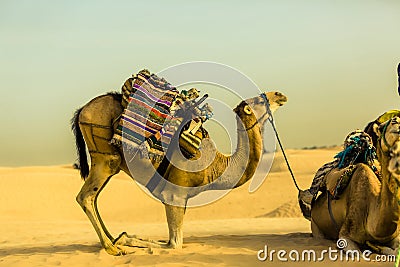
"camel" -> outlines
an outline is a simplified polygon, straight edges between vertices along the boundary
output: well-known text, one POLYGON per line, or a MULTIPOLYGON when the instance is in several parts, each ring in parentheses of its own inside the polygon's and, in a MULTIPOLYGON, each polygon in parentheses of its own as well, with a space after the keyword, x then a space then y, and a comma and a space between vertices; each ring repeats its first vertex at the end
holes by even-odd
POLYGON ((243 101, 234 109, 237 123, 237 147, 233 155, 226 155, 217 151, 211 139, 203 139, 202 148, 198 155, 190 160, 180 157, 181 153, 173 152, 174 164, 170 164, 163 176, 165 182, 160 182, 153 193, 158 192, 163 196, 169 232, 169 238, 167 242, 159 242, 137 238, 124 232, 115 239, 108 231, 100 216, 97 206, 97 198, 113 175, 122 170, 134 179, 152 176, 160 163, 150 161, 149 158, 136 156, 128 161, 135 160, 128 166, 138 166, 131 171, 128 167, 127 160, 120 148, 109 144, 116 126, 115 121, 123 111, 121 104, 122 94, 112 93, 100 96, 92 100, 76 112, 72 121, 72 128, 75 134, 78 158, 80 165, 81 175, 84 179, 84 183, 76 199, 90 220, 106 252, 112 255, 121 255, 132 252, 132 247, 182 248, 183 236, 182 228, 186 201, 200 192, 195 190, 185 194, 169 190, 165 187, 166 181, 184 188, 205 188, 209 190, 215 190, 230 189, 241 186, 253 176, 262 154, 262 127, 269 116, 265 99, 268 99, 270 110, 274 112, 287 101, 287 97, 279 92, 269 92, 259 96, 243 101), (200 168, 190 172, 185 166, 195 161, 200 168), (85 143, 88 149, 91 161, 90 170, 88 166, 85 143), (177 206, 169 204, 171 200, 182 199, 177 206), (207 164, 202 163, 208 160, 207 164))
MULTIPOLYGON (((311 227, 313 236, 317 238, 342 239, 347 241, 346 250, 358 250, 362 247, 369 247, 378 252, 385 254, 393 254, 399 244, 400 202, 400 117, 395 117, 379 125, 375 124, 374 130, 378 137, 376 147, 378 159, 381 166, 381 182, 368 165, 358 163, 349 183, 339 199, 330 201, 334 221, 332 220, 328 210, 327 191, 318 196, 312 206, 311 213, 311 227)), ((335 169, 327 174, 327 184, 329 179, 342 170, 335 169)))

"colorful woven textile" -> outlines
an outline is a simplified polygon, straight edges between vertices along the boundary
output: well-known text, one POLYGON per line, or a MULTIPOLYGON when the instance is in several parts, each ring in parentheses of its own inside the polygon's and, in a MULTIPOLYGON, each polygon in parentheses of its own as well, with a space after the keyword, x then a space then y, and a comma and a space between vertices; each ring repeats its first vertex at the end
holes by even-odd
POLYGON ((147 70, 143 70, 133 77, 128 79, 123 86, 123 105, 127 103, 127 107, 122 115, 117 128, 113 137, 112 143, 127 145, 134 148, 146 141, 148 142, 151 148, 162 151, 162 146, 167 147, 176 129, 175 125, 181 124, 173 118, 170 109, 172 104, 179 92, 164 79, 158 77, 154 74, 150 74, 147 70))

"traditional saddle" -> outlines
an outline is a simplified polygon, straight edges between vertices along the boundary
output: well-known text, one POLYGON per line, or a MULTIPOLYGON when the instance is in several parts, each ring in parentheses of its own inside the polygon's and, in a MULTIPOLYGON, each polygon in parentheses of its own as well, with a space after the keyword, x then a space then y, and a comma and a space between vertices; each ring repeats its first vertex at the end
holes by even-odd
POLYGON ((198 90, 192 87, 189 91, 183 90, 180 92, 163 78, 151 73, 147 70, 142 70, 138 74, 134 75, 126 80, 122 87, 123 98, 121 103, 124 108, 124 112, 121 115, 111 143, 122 147, 129 150, 147 150, 146 153, 153 161, 161 161, 165 155, 165 151, 175 134, 179 134, 179 143, 182 153, 188 158, 193 157, 198 151, 201 144, 201 140, 208 137, 208 133, 202 126, 203 122, 212 117, 212 108, 207 104, 199 106, 205 99, 207 95, 202 97, 199 101, 195 101, 200 95, 198 90))

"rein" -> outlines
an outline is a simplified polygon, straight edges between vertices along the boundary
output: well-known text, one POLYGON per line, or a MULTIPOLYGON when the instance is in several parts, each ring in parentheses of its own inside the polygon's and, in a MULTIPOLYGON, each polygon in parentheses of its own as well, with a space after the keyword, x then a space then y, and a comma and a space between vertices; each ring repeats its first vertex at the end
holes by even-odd
MULTIPOLYGON (((384 152, 382 149, 381 144, 379 148, 382 151, 380 152, 387 155, 388 153, 389 155, 390 148, 391 148, 387 141, 385 136, 387 129, 388 126, 391 120, 389 120, 385 125, 381 135, 378 140, 380 142, 381 138, 383 140, 384 144, 389 150, 388 152, 384 152)), ((400 244, 399 244, 396 255, 395 267, 399 267, 400 261, 400 244)), ((394 179, 396 183, 397 187, 396 194, 396 198, 400 187, 400 182, 396 179, 394 179)), ((400 199, 397 198, 397 202, 399 206, 400 204, 400 199)), ((392 174, 390 174, 389 181, 392 177, 392 174)), ((400 67, 400 64, 399 65, 400 67)))
POLYGON ((266 111, 254 124, 247 128, 243 130, 242 129, 238 129, 238 131, 248 131, 255 127, 266 115, 269 115, 268 120, 271 124, 275 133, 278 142, 283 155, 295 186, 299 192, 300 191, 301 191, 294 176, 293 172, 291 168, 285 152, 282 144, 280 140, 278 132, 275 126, 274 120, 273 116, 268 99, 265 93, 261 93, 261 97, 262 97, 265 103, 266 107, 266 111))
POLYGON ((378 140, 378 141, 383 140, 384 143, 387 148, 390 149, 390 146, 387 141, 385 136, 387 129, 388 125, 390 124, 391 120, 388 120, 388 121, 385 125, 383 129, 382 133, 378 140))
POLYGON ((267 114, 269 115, 268 121, 270 122, 272 126, 274 131, 279 145, 285 160, 288 167, 288 169, 290 173, 295 186, 299 192, 301 191, 294 176, 293 172, 291 168, 285 152, 282 144, 280 140, 279 135, 275 126, 274 120, 272 112, 270 108, 270 104, 267 97, 265 93, 260 94, 265 101, 265 104, 267 109, 267 113, 265 113, 262 117, 263 117, 267 114))
POLYGON ((261 121, 268 113, 268 111, 266 112, 258 119, 257 119, 255 123, 249 127, 243 130, 241 129, 237 129, 237 131, 248 131, 252 129, 261 122, 261 121))

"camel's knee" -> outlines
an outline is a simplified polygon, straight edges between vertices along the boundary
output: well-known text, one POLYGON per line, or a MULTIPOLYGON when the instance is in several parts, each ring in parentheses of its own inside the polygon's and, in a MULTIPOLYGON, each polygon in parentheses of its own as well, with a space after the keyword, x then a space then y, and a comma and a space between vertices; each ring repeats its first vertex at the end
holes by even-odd
POLYGON ((100 192, 104 187, 113 175, 114 175, 120 171, 119 167, 122 160, 120 154, 106 154, 95 153, 92 157, 92 166, 81 190, 76 197, 76 200, 85 211, 86 207, 92 206, 100 192))
POLYGON ((110 178, 102 179, 95 179, 89 175, 88 179, 85 182, 85 183, 76 197, 76 200, 82 208, 92 205, 101 190, 104 186, 104 185, 109 179, 110 178))
POLYGON ((90 192, 82 190, 81 190, 76 197, 76 200, 78 203, 84 210, 93 203, 96 197, 96 192, 90 192))
POLYGON ((81 206, 84 206, 85 197, 80 193, 78 193, 77 197, 76 195, 76 199, 77 203, 81 206))

